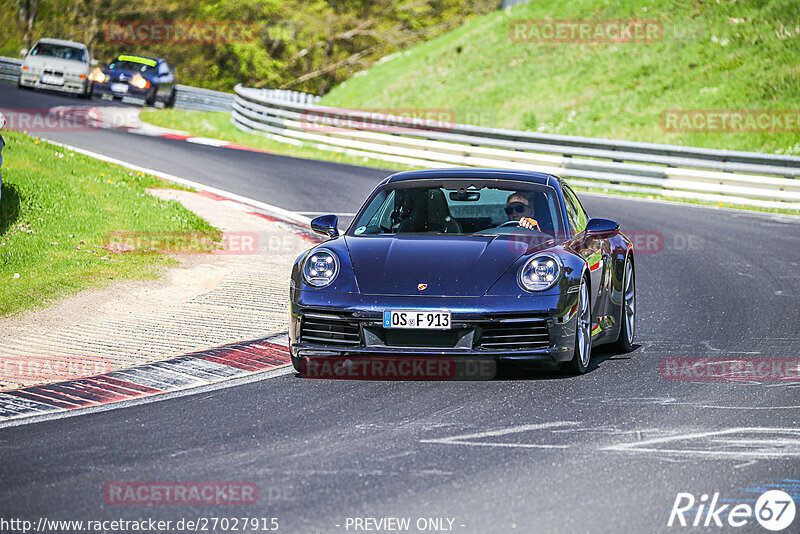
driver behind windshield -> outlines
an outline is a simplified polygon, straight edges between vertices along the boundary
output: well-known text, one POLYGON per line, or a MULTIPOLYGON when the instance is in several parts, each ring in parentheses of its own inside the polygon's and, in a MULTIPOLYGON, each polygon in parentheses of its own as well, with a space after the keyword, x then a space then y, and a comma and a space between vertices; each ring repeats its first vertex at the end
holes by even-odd
POLYGON ((505 212, 510 221, 517 221, 519 227, 541 231, 538 222, 533 218, 534 214, 534 209, 527 195, 521 192, 515 192, 509 196, 506 202, 505 212))

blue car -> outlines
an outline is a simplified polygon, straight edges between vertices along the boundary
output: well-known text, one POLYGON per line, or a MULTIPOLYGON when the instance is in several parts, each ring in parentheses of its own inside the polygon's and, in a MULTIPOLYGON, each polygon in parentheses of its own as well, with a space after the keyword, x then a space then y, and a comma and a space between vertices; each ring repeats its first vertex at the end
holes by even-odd
POLYGON ((174 104, 175 96, 175 84, 174 69, 163 59, 134 55, 121 54, 105 68, 96 68, 90 73, 89 78, 92 83, 92 95, 108 95, 115 98, 131 97, 145 100, 148 105, 154 105, 156 101, 162 102, 166 107, 170 107, 174 104))
POLYGON ((633 244, 612 220, 588 217, 578 198, 564 180, 549 174, 499 170, 457 169, 402 172, 385 178, 370 195, 344 234, 340 236, 335 215, 325 215, 312 220, 312 229, 331 238, 301 255, 294 263, 290 283, 290 349, 294 367, 302 376, 330 357, 349 364, 371 358, 432 359, 465 356, 481 361, 546 362, 578 375, 588 371, 593 346, 612 342, 620 352, 632 351, 635 329, 636 296, 633 244))

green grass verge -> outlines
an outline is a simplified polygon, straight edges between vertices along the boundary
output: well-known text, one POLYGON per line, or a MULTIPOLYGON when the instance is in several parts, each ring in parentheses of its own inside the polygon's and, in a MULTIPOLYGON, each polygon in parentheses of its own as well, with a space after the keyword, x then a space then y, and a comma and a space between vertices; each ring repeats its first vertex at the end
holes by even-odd
POLYGON ((385 161, 333 152, 316 148, 313 143, 305 143, 300 146, 274 141, 262 135, 244 132, 235 127, 230 121, 230 114, 225 112, 189 111, 168 109, 150 109, 141 113, 141 119, 153 125, 185 131, 192 135, 212 138, 270 151, 277 154, 301 158, 330 161, 340 163, 374 167, 393 170, 408 170, 412 167, 385 161))
POLYGON ((795 0, 765 0, 742 2, 702 0, 646 0, 638 2, 601 2, 597 0, 552 0, 524 4, 509 11, 486 14, 447 34, 394 55, 333 89, 320 103, 333 106, 378 109, 436 108, 452 110, 458 122, 562 134, 773 153, 800 154, 799 133, 670 133, 661 128, 661 113, 666 110, 772 109, 797 111, 800 100, 800 28, 800 3, 795 0), (652 43, 581 44, 541 44, 512 42, 508 33, 511 21, 523 19, 655 19, 663 24, 664 38, 652 43))
POLYGON ((53 300, 88 288, 101 287, 118 280, 155 278, 163 268, 176 262, 173 257, 155 250, 135 253, 113 253, 104 248, 109 234, 132 232, 136 235, 183 235, 187 232, 200 232, 216 241, 220 236, 219 231, 175 201, 163 201, 147 193, 146 188, 176 187, 165 181, 74 153, 20 133, 6 132, 2 171, 3 182, 0 200, 0 316, 6 316, 43 305, 53 300))

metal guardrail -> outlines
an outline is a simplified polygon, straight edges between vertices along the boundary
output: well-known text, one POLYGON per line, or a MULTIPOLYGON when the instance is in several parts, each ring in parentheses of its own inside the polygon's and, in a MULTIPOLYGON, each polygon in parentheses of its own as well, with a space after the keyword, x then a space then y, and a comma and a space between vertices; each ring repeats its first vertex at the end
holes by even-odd
POLYGON ((233 94, 177 84, 175 87, 175 108, 180 109, 229 112, 231 110, 234 98, 233 94))
POLYGON ((296 144, 306 142, 323 149, 352 153, 373 158, 427 167, 462 166, 496 167, 542 171, 580 180, 572 183, 614 190, 656 193, 675 197, 767 207, 800 208, 800 157, 557 135, 447 123, 424 124, 406 117, 382 115, 376 120, 369 112, 334 108, 276 98, 274 92, 237 86, 231 114, 233 123, 243 130, 260 132, 280 141, 296 144))
POLYGON ((0 79, 17 82, 19 78, 22 60, 14 58, 4 57, 0 57, 0 79))
MULTIPOLYGON (((176 85, 176 93, 175 108, 182 109, 231 112, 235 94, 222 92, 182 85, 176 85)), ((314 95, 291 90, 265 89, 263 93, 273 100, 290 103, 311 104, 319 101, 321 97, 314 95)))

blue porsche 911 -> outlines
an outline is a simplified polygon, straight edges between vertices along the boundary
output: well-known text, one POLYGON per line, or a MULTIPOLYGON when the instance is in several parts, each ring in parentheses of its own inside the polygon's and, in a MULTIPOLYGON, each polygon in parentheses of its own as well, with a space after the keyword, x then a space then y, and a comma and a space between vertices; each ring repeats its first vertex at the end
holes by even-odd
POLYGON ((360 359, 389 356, 405 359, 459 356, 497 361, 550 362, 578 375, 587 372, 593 346, 613 342, 621 353, 632 350, 635 328, 636 297, 633 244, 611 219, 589 218, 577 197, 564 180, 549 174, 502 170, 454 169, 401 172, 384 179, 373 191, 343 235, 338 232, 336 215, 325 215, 312 220, 312 229, 331 238, 299 256, 293 267, 290 285, 290 346, 293 365, 302 375, 306 364, 335 356, 360 359))

